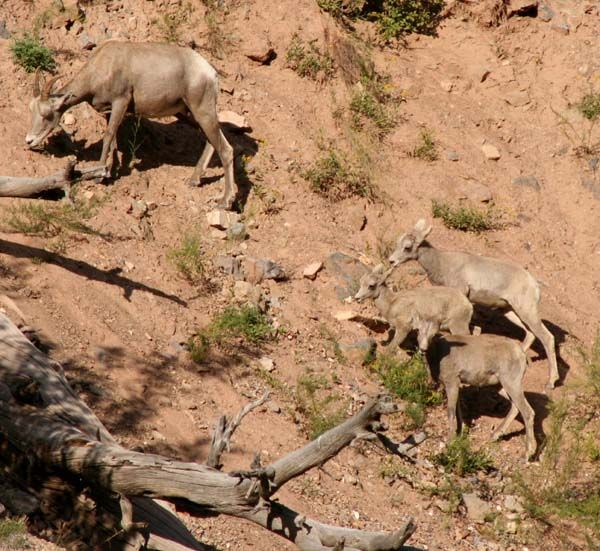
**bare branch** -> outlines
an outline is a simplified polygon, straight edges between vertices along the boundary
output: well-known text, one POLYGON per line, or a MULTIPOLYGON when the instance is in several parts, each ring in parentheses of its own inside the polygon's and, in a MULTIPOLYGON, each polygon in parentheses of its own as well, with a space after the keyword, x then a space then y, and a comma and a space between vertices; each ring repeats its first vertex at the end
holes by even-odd
POLYGON ((262 397, 246 405, 240 410, 235 418, 230 421, 225 415, 221 416, 217 422, 213 433, 211 445, 206 465, 217 469, 221 469, 220 460, 222 454, 225 450, 230 451, 230 445, 233 434, 247 414, 264 404, 269 398, 269 392, 266 392, 262 397))

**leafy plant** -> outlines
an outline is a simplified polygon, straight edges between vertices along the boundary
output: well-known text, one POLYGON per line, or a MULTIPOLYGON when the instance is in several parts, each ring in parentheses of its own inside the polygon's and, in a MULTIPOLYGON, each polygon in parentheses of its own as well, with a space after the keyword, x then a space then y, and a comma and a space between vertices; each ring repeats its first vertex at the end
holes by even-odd
POLYGON ((588 120, 593 121, 597 120, 600 116, 600 92, 590 92, 585 94, 577 106, 578 109, 584 117, 588 120))
POLYGON ((94 214, 94 205, 81 202, 76 199, 73 203, 62 202, 57 204, 47 203, 28 202, 9 208, 6 224, 12 231, 30 235, 37 235, 45 237, 53 237, 67 231, 92 234, 97 232, 83 222, 94 214))
POLYGON ((185 279, 192 284, 196 285, 201 284, 205 285, 208 283, 207 270, 205 263, 205 257, 201 240, 197 232, 192 232, 184 235, 179 247, 169 251, 168 258, 185 279))
POLYGON ((317 46, 315 41, 311 41, 305 44, 297 34, 294 34, 286 54, 286 60, 289 67, 302 77, 307 77, 317 81, 324 82, 333 77, 335 70, 332 57, 326 53, 322 53, 317 46))
POLYGON ((25 548, 26 544, 25 534, 27 533, 26 523, 24 518, 4 518, 0 520, 0 542, 1 542, 7 545, 11 548, 16 549, 25 548))
POLYGON ((180 5, 175 10, 162 14, 161 18, 156 22, 161 32, 164 39, 168 42, 177 43, 180 38, 180 28, 189 18, 193 10, 191 3, 188 2, 184 5, 180 5))
POLYGON ((379 376, 384 387, 388 389, 391 393, 408 402, 405 412, 411 421, 410 427, 415 428, 423 425, 426 416, 425 411, 427 407, 442 403, 442 396, 440 392, 434 389, 429 381, 429 371, 422 353, 416 353, 406 361, 401 361, 391 354, 383 354, 377 357, 371 364, 371 369, 379 376))
POLYGON ((352 167, 345 155, 330 147, 323 157, 319 158, 312 166, 303 173, 303 177, 309 181, 311 189, 318 194, 333 201, 339 201, 354 196, 362 197, 372 200, 376 197, 375 188, 367 174, 352 167))
POLYGON ((412 157, 427 161, 432 162, 438 159, 437 145, 436 144, 432 134, 428 129, 423 129, 420 134, 420 141, 409 154, 412 157))
POLYGON ((307 373, 298 378, 295 395, 296 409, 306 417, 306 430, 310 439, 314 439, 339 424, 344 418, 347 405, 337 394, 328 392, 329 384, 324 376, 307 373))
POLYGON ((13 62, 22 67, 30 74, 38 69, 50 72, 54 70, 56 66, 52 50, 42 44, 38 38, 26 34, 21 38, 15 39, 10 46, 13 62))
POLYGON ((467 474, 475 473, 480 471, 487 472, 493 468, 493 463, 490 457, 483 450, 475 451, 471 450, 467 431, 463 430, 461 434, 454 437, 448 444, 445 450, 433 457, 434 462, 443 467, 446 472, 451 472, 461 477, 467 474))
POLYGON ((499 229, 502 225, 491 204, 486 210, 482 210, 468 206, 462 206, 454 207, 445 202, 434 200, 432 202, 432 214, 434 218, 441 218, 445 226, 449 228, 462 231, 479 233, 483 231, 499 229))

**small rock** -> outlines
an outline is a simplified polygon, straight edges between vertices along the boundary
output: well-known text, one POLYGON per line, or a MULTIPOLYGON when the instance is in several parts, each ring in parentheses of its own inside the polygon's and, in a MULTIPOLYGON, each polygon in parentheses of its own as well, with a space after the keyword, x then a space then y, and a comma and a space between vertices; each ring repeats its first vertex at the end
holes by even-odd
POLYGON ((270 358, 266 356, 262 356, 258 361, 258 362, 263 369, 269 372, 271 372, 275 370, 275 368, 274 361, 270 358))
POLYGON ((360 365, 364 364, 365 360, 374 353, 376 346, 376 341, 372 338, 364 338, 352 343, 347 344, 343 343, 337 343, 338 350, 344 357, 352 363, 360 365))
POLYGON ((358 285, 361 277, 365 274, 371 272, 368 267, 357 259, 353 257, 340 252, 335 252, 328 257, 324 264, 325 269, 333 275, 342 284, 335 287, 337 297, 342 301, 349 297, 354 296, 358 290, 358 285))
POLYGON ((139 200, 135 200, 131 199, 130 208, 129 210, 134 217, 138 219, 142 219, 146 215, 148 211, 148 205, 143 201, 139 200))
POLYGON ((451 513, 453 512, 453 508, 451 503, 447 500, 441 499, 438 498, 433 501, 433 505, 437 507, 440 510, 445 513, 451 513))
POLYGON ((96 46, 96 42, 86 33, 82 33, 79 38, 79 43, 80 45, 83 50, 91 50, 95 48, 96 46))
POLYGON ((259 259, 251 257, 245 257, 242 264, 244 276, 247 281, 255 284, 259 283, 264 279, 283 280, 286 276, 285 272, 281 266, 270 260, 266 259, 259 259))
POLYGON ((311 280, 315 280, 319 271, 323 268, 323 262, 317 261, 319 262, 314 262, 306 266, 303 271, 303 277, 311 280))
POLYGON ((535 17, 538 12, 538 0, 510 0, 507 12, 508 17, 517 16, 524 16, 535 17))
POLYGON ((268 409, 272 412, 278 414, 280 414, 282 410, 281 411, 281 407, 278 404, 274 402, 270 402, 268 405, 268 409))
POLYGON ((504 508, 508 511, 516 513, 524 513, 524 508, 522 502, 520 498, 514 495, 505 495, 504 498, 504 508))
POLYGON ((499 151, 496 147, 491 144, 487 143, 486 143, 482 145, 481 149, 485 156, 488 160, 496 160, 500 159, 501 155, 499 151))
POLYGON ((245 224, 241 222, 235 222, 227 231, 227 236, 230 240, 237 241, 242 241, 248 237, 248 233, 245 224))
POLYGON ((233 275, 237 279, 242 279, 243 275, 241 269, 241 262, 240 258, 230 255, 219 255, 214 259, 213 263, 215 267, 223 272, 228 275, 233 275))
POLYGON ((135 265, 133 263, 129 261, 125 261, 124 264, 124 272, 131 272, 135 267, 135 265))
POLYGON ((446 152, 446 158, 450 161, 451 161, 455 162, 459 160, 459 156, 457 152, 455 151, 450 151, 446 152))
POLYGON ((219 209, 215 209, 207 213, 207 218, 209 226, 218 229, 222 230, 226 230, 239 221, 240 214, 236 213, 219 209))
POLYGON ((473 493, 462 494, 462 500, 465 506, 467 517, 474 522, 481 523, 485 522, 486 518, 492 511, 492 509, 489 503, 483 500, 473 493))
POLYGON ((0 20, 0 39, 6 39, 10 38, 11 34, 8 30, 7 28, 6 21, 2 20, 1 22, 0 20))
POLYGON ((539 192, 541 188, 538 179, 534 176, 519 176, 521 177, 514 178, 512 182, 515 185, 522 186, 526 186, 531 188, 539 192))
POLYGON ((561 21, 563 22, 556 22, 552 24, 551 28, 556 31, 560 33, 560 34, 567 35, 570 33, 570 28, 567 22, 561 21))
POLYGON ((464 183, 460 186, 460 192, 462 197, 468 199, 472 201, 486 203, 491 201, 493 197, 492 193, 488 186, 481 183, 468 181, 464 183))
POLYGON ((262 303, 262 293, 261 289, 246 281, 236 281, 233 288, 234 299, 238 302, 258 306, 262 303))
MULTIPOLYGON (((161 442, 166 442, 167 438, 160 432, 157 430, 152 430, 150 437, 151 440, 161 442)), ((161 402, 161 399, 159 399, 159 402, 161 402)))
POLYGON ((63 115, 62 120, 63 124, 67 126, 72 126, 76 123, 76 119, 74 115, 72 113, 68 112, 63 115))
POLYGON ((223 111, 218 114, 219 121, 221 124, 225 123, 236 127, 242 130, 250 130, 250 128, 245 117, 236 113, 232 111, 223 111))
POLYGON ((549 22, 554 18, 555 14, 554 10, 547 4, 543 2, 538 7, 538 19, 544 22, 549 22))
POLYGON ((507 533, 512 534, 516 534, 517 532, 518 526, 518 522, 515 520, 508 520, 505 525, 505 529, 507 533))
POLYGON ((451 92, 454 86, 454 85, 451 81, 447 80, 444 80, 440 82, 440 86, 442 89, 443 90, 449 93, 450 92, 451 92))
POLYGON ((491 73, 491 70, 487 67, 481 66, 477 68, 476 69, 474 73, 475 77, 475 78, 479 83, 483 83, 491 73))

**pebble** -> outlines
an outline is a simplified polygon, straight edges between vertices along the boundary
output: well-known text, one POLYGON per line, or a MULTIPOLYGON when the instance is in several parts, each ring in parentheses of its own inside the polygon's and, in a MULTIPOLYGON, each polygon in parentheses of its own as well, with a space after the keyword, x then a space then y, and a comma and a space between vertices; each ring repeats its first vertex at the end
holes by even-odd
POLYGON ((314 262, 306 266, 303 271, 303 277, 311 280, 315 280, 319 271, 323 268, 323 262, 317 261, 319 262, 314 262))
POLYGON ((486 143, 481 146, 481 149, 485 156, 489 160, 496 160, 500 159, 501 155, 498 149, 494 145, 486 143))

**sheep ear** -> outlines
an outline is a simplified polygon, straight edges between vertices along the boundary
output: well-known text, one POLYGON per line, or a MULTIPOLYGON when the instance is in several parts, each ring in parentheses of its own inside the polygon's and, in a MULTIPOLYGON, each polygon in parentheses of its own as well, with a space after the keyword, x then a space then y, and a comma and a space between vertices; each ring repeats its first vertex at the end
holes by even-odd
POLYGON ((422 242, 429 234, 432 230, 432 226, 427 224, 426 219, 419 219, 416 224, 414 228, 414 233, 417 241, 422 242))

